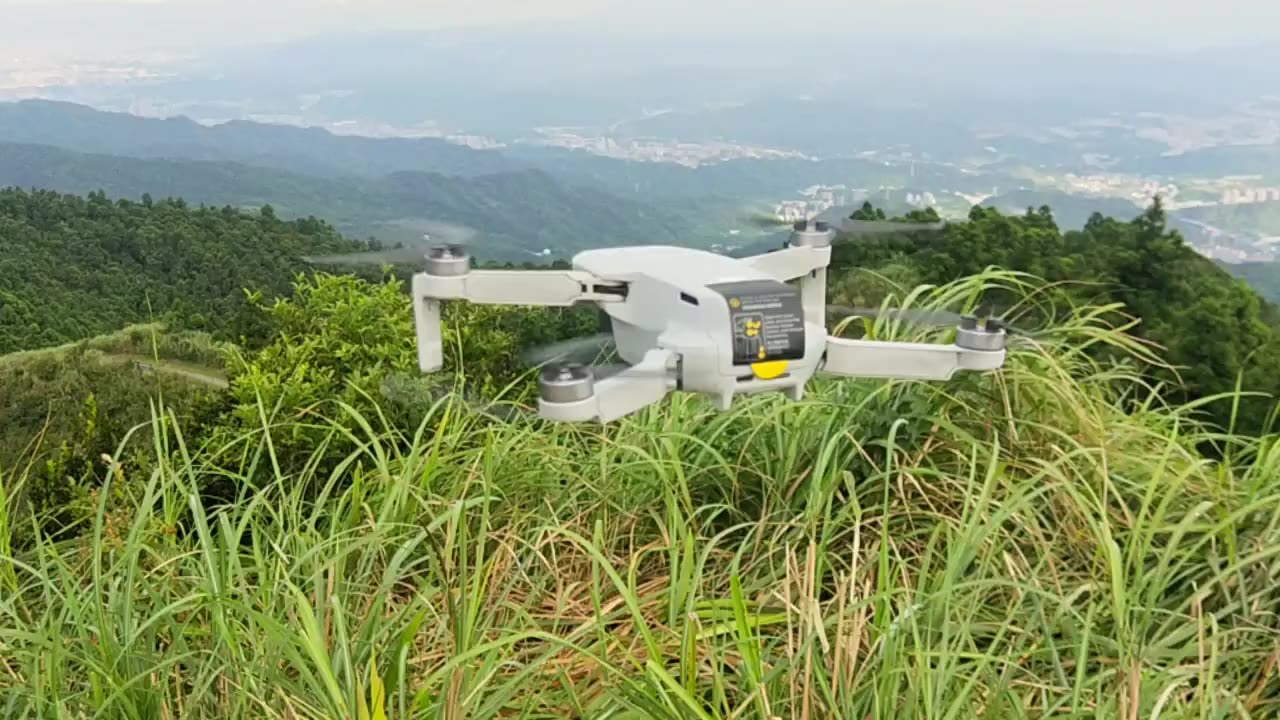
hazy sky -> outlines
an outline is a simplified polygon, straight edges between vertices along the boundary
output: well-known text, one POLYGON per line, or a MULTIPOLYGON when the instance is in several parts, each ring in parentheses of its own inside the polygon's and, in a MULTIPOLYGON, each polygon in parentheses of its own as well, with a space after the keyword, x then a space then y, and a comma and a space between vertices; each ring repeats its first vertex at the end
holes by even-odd
POLYGON ((669 27, 725 31, 827 32, 841 27, 860 34, 947 34, 962 38, 1011 37, 1063 46, 1176 44, 1180 46, 1245 43, 1280 40, 1280 0, 1265 0, 0 0, 0 52, 90 55, 109 50, 200 47, 277 40, 333 30, 454 26, 476 24, 570 21, 610 28, 664 29, 669 27))

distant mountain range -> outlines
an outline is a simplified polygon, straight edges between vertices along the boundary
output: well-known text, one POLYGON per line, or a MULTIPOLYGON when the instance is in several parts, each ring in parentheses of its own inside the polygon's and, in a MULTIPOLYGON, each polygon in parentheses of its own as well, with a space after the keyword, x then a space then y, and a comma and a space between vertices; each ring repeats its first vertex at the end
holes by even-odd
POLYGON ((238 121, 208 126, 183 117, 160 119, 103 111, 71 103, 34 100, 0 105, 0 142, 46 144, 82 152, 154 159, 174 159, 240 163, 319 176, 377 176, 403 170, 410 170, 470 176, 515 170, 522 166, 495 152, 476 150, 440 139, 387 139, 334 135, 326 130, 238 121))
POLYGON ((696 245, 736 243, 730 231, 756 232, 742 220, 750 208, 761 210, 814 184, 874 185, 895 177, 905 183, 918 171, 918 180, 969 187, 975 179, 940 166, 892 167, 873 160, 741 159, 695 168, 665 163, 630 161, 552 147, 516 146, 502 150, 478 150, 437 139, 387 139, 338 135, 319 129, 236 121, 210 127, 185 118, 157 119, 97 110, 77 104, 37 100, 0 105, 0 184, 82 193, 100 189, 115 197, 180 197, 192 203, 242 206, 272 205, 285 216, 317 215, 351 236, 375 237, 388 244, 417 239, 415 221, 424 218, 467 224, 482 231, 492 259, 523 259, 545 250, 560 256, 590 246, 645 243, 696 245))
POLYGON ((499 150, 478 150, 435 138, 374 138, 333 134, 323 129, 239 121, 207 126, 186 118, 146 118, 62 102, 31 100, 0 104, 0 142, 49 145, 79 152, 154 159, 230 162, 320 177, 378 177, 401 171, 426 172, 468 177, 532 169, 547 171, 565 182, 586 184, 636 198, 732 198, 738 202, 789 197, 799 189, 816 184, 877 184, 898 175, 904 181, 916 172, 918 181, 947 184, 961 191, 989 188, 989 179, 937 165, 887 167, 883 161, 846 158, 813 161, 801 159, 739 159, 696 168, 666 163, 631 161, 553 147, 515 145, 499 150))
MULTIPOLYGON (((747 214, 770 209, 781 200, 799 200, 803 189, 820 185, 862 189, 887 203, 905 188, 930 189, 954 212, 965 205, 961 196, 988 195, 993 189, 1025 186, 1013 166, 996 162, 980 171, 934 162, 864 158, 805 159, 801 158, 737 159, 694 168, 670 163, 632 161, 557 147, 517 144, 498 149, 475 149, 435 138, 374 138, 334 134, 323 129, 238 121, 208 126, 186 118, 146 118, 64 102, 33 100, 0 104, 0 184, 77 193, 102 190, 115 197, 180 197, 192 203, 256 207, 270 203, 284 218, 312 215, 328 220, 346 235, 393 244, 418 240, 423 218, 460 223, 481 230, 486 259, 519 261, 544 252, 563 257, 586 247, 620 244, 720 245, 733 250, 775 242, 745 221, 747 214)), ((1014 189, 987 198, 982 204, 1012 211, 1048 204, 1063 229, 1079 228, 1093 212, 1127 218, 1139 208, 1122 199, 1078 196, 1058 191, 1014 189)), ((1229 165, 1261 170, 1280 146, 1211 149, 1188 154, 1229 165)), ((752 122, 764 133, 803 107, 748 117, 739 110, 723 112, 723 118, 752 122)), ((1194 212, 1230 227, 1244 222, 1261 227, 1233 207, 1194 212)), ((694 120, 673 114, 623 129, 623 134, 694 120)), ((881 120, 851 117, 851 125, 873 133, 888 132, 881 120)), ((1199 242, 1202 231, 1182 221, 1179 210, 1169 217, 1199 242)), ((1172 166, 1200 160, 1172 157, 1158 161, 1172 166)), ((918 121, 941 133, 947 122, 918 121)), ((830 128, 842 124, 838 114, 825 120, 830 128)), ((1005 139, 1001 151, 1007 154, 1013 140, 1005 139)), ((712 141, 715 128, 703 132, 712 141)))
POLYGON ((546 248, 558 255, 600 245, 685 242, 689 223, 677 213, 627 200, 584 186, 564 184, 541 170, 523 170, 471 177, 452 177, 437 173, 399 172, 379 177, 328 178, 228 162, 136 158, 75 152, 45 145, 21 145, 0 143, 0 186, 49 189, 78 194, 101 190, 113 197, 183 198, 190 203, 254 208, 269 204, 285 217, 316 216, 330 221, 345 234, 357 237, 375 236, 386 244, 419 238, 414 221, 428 219, 461 223, 484 232, 479 252, 496 259, 523 259, 546 248))

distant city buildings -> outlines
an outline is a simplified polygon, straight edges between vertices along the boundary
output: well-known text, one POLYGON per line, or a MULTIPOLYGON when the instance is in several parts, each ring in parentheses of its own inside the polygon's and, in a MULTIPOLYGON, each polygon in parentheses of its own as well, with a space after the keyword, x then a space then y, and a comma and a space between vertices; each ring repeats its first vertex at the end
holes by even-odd
POLYGON ((31 58, 13 57, 0 61, 0 100, 19 100, 45 97, 49 90, 86 85, 117 85, 140 81, 151 81, 176 75, 170 72, 161 72, 152 68, 150 62, 142 61, 110 63, 106 62, 63 62, 41 61, 31 58))
MULTIPOLYGON (((814 185, 800 191, 801 198, 782 201, 775 208, 775 214, 780 221, 789 222, 811 219, 833 208, 856 206, 872 197, 874 191, 864 188, 855 188, 844 185, 814 185)), ((910 207, 921 209, 940 206, 936 197, 931 191, 904 191, 900 188, 894 188, 882 186, 875 190, 874 194, 883 195, 888 199, 887 193, 891 193, 910 207)))
POLYGON ((1230 188, 1223 191, 1221 196, 1220 203, 1226 205, 1260 203, 1265 202, 1280 201, 1280 188, 1274 187, 1258 187, 1256 188, 1230 188))
POLYGON ((1178 185, 1156 179, 1124 174, 1103 174, 1077 175, 1073 173, 1067 173, 1062 178, 1063 190, 1074 194, 1125 198, 1140 204, 1147 204, 1157 194, 1166 202, 1175 202, 1181 190, 1178 185))
POLYGON ((730 142, 690 142, 658 138, 636 138, 620 140, 608 136, 584 135, 577 130, 553 128, 539 128, 537 144, 573 150, 581 150, 607 157, 642 162, 663 162, 692 167, 738 159, 770 159, 793 158, 808 159, 803 153, 730 142))

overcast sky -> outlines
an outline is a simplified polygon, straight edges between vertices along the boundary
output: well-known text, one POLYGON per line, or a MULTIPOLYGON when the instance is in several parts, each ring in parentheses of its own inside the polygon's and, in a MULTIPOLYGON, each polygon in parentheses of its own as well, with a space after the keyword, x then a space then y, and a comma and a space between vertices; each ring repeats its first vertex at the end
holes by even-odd
POLYGON ((91 55, 106 51, 190 48, 280 40, 334 30, 573 22, 610 28, 662 29, 670 27, 728 32, 773 30, 783 32, 848 28, 851 33, 902 34, 950 34, 961 38, 1012 37, 1062 46, 1148 46, 1168 42, 1182 47, 1280 41, 1280 0, 0 0, 0 52, 70 55, 91 55))

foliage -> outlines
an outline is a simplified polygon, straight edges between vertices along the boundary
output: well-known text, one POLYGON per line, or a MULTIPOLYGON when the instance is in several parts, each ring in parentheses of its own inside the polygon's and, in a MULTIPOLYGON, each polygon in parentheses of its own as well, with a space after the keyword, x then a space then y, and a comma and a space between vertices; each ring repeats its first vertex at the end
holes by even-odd
MULTIPOLYGON (((293 431, 289 419, 252 433, 253 454, 188 452, 174 424, 151 428, 159 454, 152 473, 111 473, 133 502, 113 505, 102 495, 82 541, 12 543, 14 475, 0 477, 0 715, 17 718, 53 716, 279 718, 681 718, 1186 718, 1274 717, 1280 709, 1277 645, 1280 559, 1280 449, 1275 438, 1221 437, 1197 425, 1189 408, 1163 405, 1134 372, 1141 344, 1105 323, 1100 309, 1083 307, 1057 317, 1053 334, 1014 346, 1005 370, 938 383, 851 381, 819 383, 803 404, 761 394, 720 415, 700 398, 681 397, 608 427, 550 426, 526 414, 499 421, 462 402, 441 403, 411 428, 384 424, 381 413, 327 406, 318 453, 350 434, 351 448, 338 465, 272 459, 271 448, 293 431), (234 503, 210 506, 194 484, 213 474, 244 481, 234 503), (1099 363, 1080 350, 1101 343, 1121 364, 1099 363), (1218 460, 1197 453, 1206 436, 1225 444, 1218 460)), ((920 307, 954 309, 956 300, 996 289, 1017 293, 1021 282, 1008 274, 961 282, 917 296, 920 307)), ((935 338, 945 333, 880 320, 870 330, 884 339, 935 338)), ((300 297, 360 286, 322 279, 300 297)))
POLYGON ((293 272, 302 267, 301 254, 359 248, 317 219, 282 222, 267 208, 252 214, 225 208, 191 208, 182 201, 110 201, 102 192, 83 197, 0 189, 0 234, 6 249, 0 256, 0 353, 56 345, 116 330, 128 324, 158 319, 171 320, 186 328, 222 334, 234 333, 236 316, 244 304, 244 287, 269 294, 286 291, 293 272))
MULTIPOLYGON (((1181 401, 1210 398, 1234 391, 1239 381, 1245 390, 1280 396, 1280 325, 1275 310, 1248 287, 1187 246, 1177 232, 1167 230, 1159 201, 1130 223, 1095 214, 1080 232, 1060 232, 1048 207, 1029 209, 1023 216, 1007 216, 994 209, 974 208, 966 222, 949 224, 943 233, 881 236, 838 245, 833 254, 833 268, 858 268, 866 272, 831 272, 833 301, 858 306, 874 306, 887 296, 923 284, 939 285, 993 266, 1028 273, 1051 283, 1040 306, 1053 305, 1052 299, 1104 306, 1119 304, 1114 322, 1124 322, 1122 315, 1137 318, 1136 335, 1164 347, 1164 357, 1177 370, 1152 368, 1152 378, 1168 384, 1171 398, 1181 401)), ((1226 399, 1212 403, 1208 409, 1219 426, 1238 425, 1243 431, 1258 432, 1268 425, 1275 402, 1271 397, 1245 397, 1236 405, 1226 399)), ((1010 309, 1016 299, 991 292, 981 300, 988 309, 1010 309)), ((1022 320, 1033 326, 1049 319, 1042 313, 1022 320)))
MULTIPOLYGON (((159 326, 129 328, 121 332, 58 348, 0 356, 0 452, 0 472, 27 474, 28 481, 19 499, 49 531, 73 530, 93 514, 89 496, 100 484, 106 468, 102 459, 110 457, 132 472, 144 472, 152 454, 146 429, 155 407, 162 404, 187 428, 196 431, 206 415, 221 402, 221 386, 215 368, 205 368, 205 376, 197 376, 183 364, 180 370, 167 365, 167 348, 189 358, 193 349, 207 346, 207 337, 194 333, 168 334, 159 326), (124 445, 138 426, 143 426, 141 435, 124 445)), ((17 528, 24 534, 30 530, 24 525, 17 528)))
MULTIPOLYGON (((447 303, 442 325, 447 367, 438 377, 410 382, 418 372, 412 304, 401 281, 390 276, 379 284, 351 276, 317 275, 297 277, 292 295, 259 306, 273 331, 269 342, 258 351, 239 354, 230 369, 231 407, 216 437, 225 443, 228 431, 238 436, 268 423, 284 423, 290 432, 277 434, 272 450, 280 456, 315 455, 318 444, 332 430, 314 418, 332 416, 344 407, 371 414, 380 407, 399 409, 394 417, 412 425, 419 420, 405 415, 426 412, 432 402, 450 391, 463 390, 472 398, 493 397, 529 375, 530 367, 520 359, 521 349, 594 331, 596 319, 593 311, 447 303)), ((341 442, 332 452, 347 452, 341 442)))

